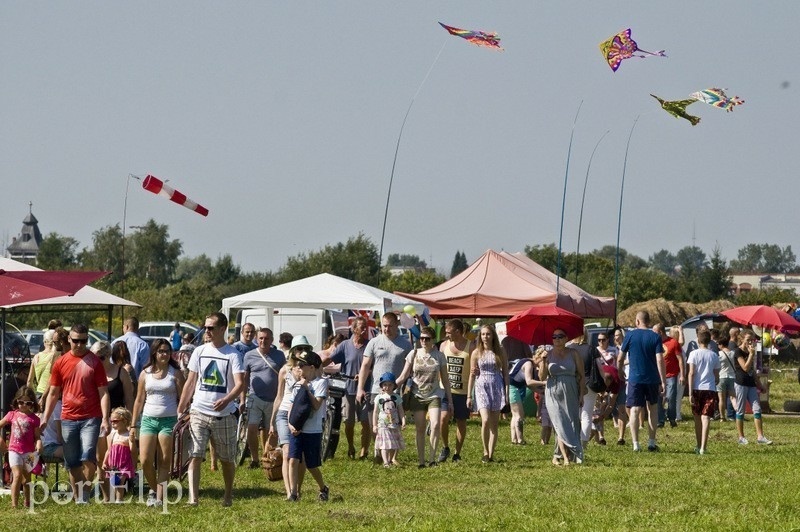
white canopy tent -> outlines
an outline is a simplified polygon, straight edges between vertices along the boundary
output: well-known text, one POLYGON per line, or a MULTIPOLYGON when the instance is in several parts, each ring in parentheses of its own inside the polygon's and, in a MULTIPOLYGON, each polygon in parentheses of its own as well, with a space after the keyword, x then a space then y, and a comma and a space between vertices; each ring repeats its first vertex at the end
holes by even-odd
POLYGON ((405 306, 412 305, 418 314, 423 313, 424 307, 422 303, 357 282, 346 279, 327 273, 323 273, 303 279, 227 298, 223 299, 222 311, 227 317, 231 309, 254 308, 286 308, 347 309, 377 311, 382 313, 387 309, 402 312, 405 306))

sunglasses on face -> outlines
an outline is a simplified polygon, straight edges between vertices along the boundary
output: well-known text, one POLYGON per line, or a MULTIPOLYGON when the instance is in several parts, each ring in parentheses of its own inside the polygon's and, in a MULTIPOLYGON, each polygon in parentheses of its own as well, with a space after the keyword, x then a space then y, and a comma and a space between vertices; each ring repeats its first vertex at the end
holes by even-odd
POLYGON ((36 403, 33 401, 18 401, 18 404, 30 407, 31 407, 36 403))
POLYGON ((420 341, 430 341, 432 338, 428 336, 421 336, 420 339, 420 341))
POLYGON ((70 342, 71 342, 75 344, 87 344, 88 340, 88 338, 73 338, 71 337, 69 338, 70 342))
POLYGON ((566 338, 566 335, 564 334, 553 334, 552 337, 552 339, 562 339, 566 338))
POLYGON ((204 326, 204 329, 207 331, 211 331, 217 328, 217 326, 204 326))
POLYGON ((598 338, 598 341, 601 342, 608 341, 608 338, 598 338))

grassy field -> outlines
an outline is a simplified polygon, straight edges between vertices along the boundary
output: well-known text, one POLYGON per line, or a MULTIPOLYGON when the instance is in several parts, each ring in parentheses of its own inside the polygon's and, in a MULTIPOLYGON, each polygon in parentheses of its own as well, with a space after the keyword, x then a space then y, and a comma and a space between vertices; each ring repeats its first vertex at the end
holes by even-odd
MULTIPOLYGON (((552 448, 535 444, 511 446, 507 421, 501 424, 501 436, 494 464, 480 463, 479 420, 470 421, 463 462, 418 471, 414 452, 408 449, 400 455, 405 467, 389 470, 363 462, 348 460, 341 446, 336 458, 325 463, 323 473, 332 493, 328 503, 316 502, 316 486, 308 477, 304 496, 297 504, 284 501, 282 483, 269 483, 260 470, 237 470, 234 507, 221 508, 221 473, 203 469, 201 503, 196 509, 178 503, 165 514, 141 504, 115 505, 61 506, 51 501, 36 508, 36 514, 10 510, 8 498, 0 502, 5 528, 19 530, 159 530, 164 528, 206 530, 338 530, 368 529, 373 530, 537 530, 558 528, 567 530, 716 529, 790 530, 800 528, 800 482, 797 469, 800 458, 800 417, 776 414, 764 417, 765 434, 774 441, 773 446, 737 445, 734 423, 713 422, 708 455, 695 456, 693 423, 685 420, 676 428, 659 430, 660 453, 633 453, 630 446, 613 445, 615 439, 608 431, 610 446, 589 445, 584 466, 556 467, 550 464, 552 448)), ((784 399, 800 399, 800 386, 793 371, 773 372, 772 409, 781 410, 784 399)), ((526 424, 526 440, 538 443, 539 426, 533 422, 526 424)), ((744 431, 752 443, 756 439, 750 415, 744 431)), ((413 427, 405 430, 406 445, 413 448, 413 427)), ((685 419, 691 419, 687 401, 682 407, 685 419)))

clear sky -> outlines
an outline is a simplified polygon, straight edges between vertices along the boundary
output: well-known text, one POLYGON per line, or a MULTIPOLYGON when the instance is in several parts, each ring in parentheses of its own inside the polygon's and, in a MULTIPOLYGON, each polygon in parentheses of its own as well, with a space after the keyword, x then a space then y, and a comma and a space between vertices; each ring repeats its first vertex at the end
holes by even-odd
POLYGON ((126 224, 138 226, 150 218, 167 225, 188 256, 230 254, 245 271, 279 269, 288 256, 345 240, 361 231, 379 245, 389 177, 399 129, 412 97, 419 90, 402 137, 392 191, 384 253, 413 253, 448 272, 456 250, 464 250, 470 263, 487 249, 521 251, 525 245, 558 242, 567 151, 575 113, 583 100, 574 133, 566 205, 564 251, 575 251, 582 192, 590 155, 604 131, 610 131, 597 150, 589 173, 580 249, 585 252, 615 242, 625 145, 635 117, 639 116, 628 155, 620 245, 644 258, 661 249, 675 251, 693 242, 709 254, 716 244, 728 260, 750 241, 798 246, 793 199, 798 168, 800 4, 794 1, 661 2, 481 1, 220 2, 196 1, 3 2, 0 6, 0 96, 3 102, 0 150, 4 208, 0 212, 0 237, 8 243, 18 232, 31 200, 43 233, 58 232, 90 246, 92 231, 121 222, 128 174, 159 176, 210 210, 207 219, 144 191, 131 179, 126 224), (649 93, 674 100, 715 85, 747 100, 731 114, 699 102, 688 109, 703 120, 696 128, 665 113, 649 93), (601 56, 598 43, 628 26, 641 49, 666 51, 668 58, 628 59, 614 74, 601 56), (479 48, 446 33, 436 21, 463 28, 499 32, 505 53, 479 48))

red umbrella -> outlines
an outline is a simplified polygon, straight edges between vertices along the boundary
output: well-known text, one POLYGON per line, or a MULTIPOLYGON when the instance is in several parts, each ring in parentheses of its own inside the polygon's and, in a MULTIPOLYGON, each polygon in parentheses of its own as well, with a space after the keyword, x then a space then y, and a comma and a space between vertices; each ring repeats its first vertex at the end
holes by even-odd
POLYGON ((795 334, 800 332, 800 323, 787 313, 769 306, 759 305, 737 307, 720 313, 730 320, 743 325, 751 326, 755 325, 767 329, 773 329, 784 333, 795 334))
POLYGON ((62 296, 70 296, 88 284, 108 274, 108 272, 96 271, 45 271, 33 270, 11 271, 0 270, 0 306, 12 305, 62 296))
POLYGON ((533 306, 526 310, 515 315, 506 322, 507 335, 520 340, 530 345, 552 344, 552 335, 554 330, 562 329, 570 340, 583 334, 584 321, 582 317, 571 312, 552 305, 546 306, 533 306))

